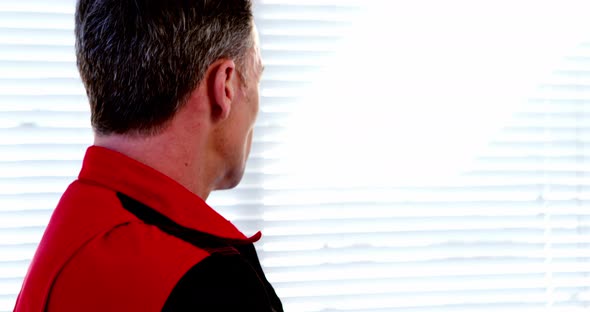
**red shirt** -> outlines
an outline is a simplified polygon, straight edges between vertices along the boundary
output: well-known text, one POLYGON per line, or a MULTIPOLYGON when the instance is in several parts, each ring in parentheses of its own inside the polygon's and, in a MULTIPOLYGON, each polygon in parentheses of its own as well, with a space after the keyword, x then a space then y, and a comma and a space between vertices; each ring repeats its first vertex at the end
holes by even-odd
POLYGON ((209 252, 163 231, 157 226, 145 223, 123 207, 117 194, 123 194, 152 209, 182 228, 249 245, 261 238, 260 232, 250 238, 246 237, 230 222, 218 214, 200 198, 170 178, 151 168, 119 153, 104 148, 92 146, 88 149, 78 179, 67 188, 54 212, 31 264, 14 311, 160 311, 180 279, 191 269, 210 256, 209 252))

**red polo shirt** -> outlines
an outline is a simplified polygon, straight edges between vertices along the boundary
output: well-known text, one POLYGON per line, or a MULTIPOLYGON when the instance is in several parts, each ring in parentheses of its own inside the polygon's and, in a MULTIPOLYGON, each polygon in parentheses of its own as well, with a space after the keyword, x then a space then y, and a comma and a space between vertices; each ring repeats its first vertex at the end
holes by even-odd
MULTIPOLYGON (((55 210, 31 264, 14 311, 160 311, 181 279, 185 278, 184 291, 190 293, 192 280, 185 277, 190 270, 198 271, 200 263, 211 256, 211 252, 165 231, 155 223, 147 223, 122 206, 121 195, 137 203, 139 209, 152 209, 153 214, 158 215, 183 233, 199 233, 237 244, 250 245, 261 238, 260 232, 250 238, 246 237, 231 223, 217 213, 200 198, 170 178, 155 170, 122 154, 104 148, 92 146, 87 151, 79 178, 68 187, 55 210)), ((262 277, 258 276, 259 281, 268 282, 262 277)), ((247 267, 260 266, 255 264, 247 267)))

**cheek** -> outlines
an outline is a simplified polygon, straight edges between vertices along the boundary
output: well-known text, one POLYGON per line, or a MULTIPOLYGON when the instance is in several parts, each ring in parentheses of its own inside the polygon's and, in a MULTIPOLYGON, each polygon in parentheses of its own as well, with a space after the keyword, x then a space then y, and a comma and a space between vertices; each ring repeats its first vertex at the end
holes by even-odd
POLYGON ((252 100, 253 107, 252 110, 251 125, 251 129, 254 129, 255 124, 259 114, 259 102, 258 93, 256 93, 256 98, 255 96, 252 100))
POLYGON ((253 131, 250 131, 250 132, 247 138, 246 149, 246 155, 244 156, 248 157, 251 150, 252 143, 253 137, 253 131))
POLYGON ((246 158, 247 158, 250 152, 252 144, 254 132, 254 127, 252 126, 248 129, 244 142, 244 150, 246 158))
POLYGON ((255 104, 255 113, 257 116, 259 109, 260 100, 259 91, 259 87, 257 86, 254 93, 253 100, 255 104))

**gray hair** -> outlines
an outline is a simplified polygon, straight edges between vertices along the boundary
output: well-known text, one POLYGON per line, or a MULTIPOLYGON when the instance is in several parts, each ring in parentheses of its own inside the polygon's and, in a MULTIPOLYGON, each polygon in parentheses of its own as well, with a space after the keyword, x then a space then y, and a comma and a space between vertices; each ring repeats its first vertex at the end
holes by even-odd
POLYGON ((253 44, 252 35, 253 17, 251 0, 79 0, 77 4, 75 25, 77 65, 90 103, 92 126, 97 134, 134 134, 149 135, 159 132, 183 105, 191 91, 203 80, 207 70, 214 61, 225 58, 235 60, 240 76, 249 50, 253 44))

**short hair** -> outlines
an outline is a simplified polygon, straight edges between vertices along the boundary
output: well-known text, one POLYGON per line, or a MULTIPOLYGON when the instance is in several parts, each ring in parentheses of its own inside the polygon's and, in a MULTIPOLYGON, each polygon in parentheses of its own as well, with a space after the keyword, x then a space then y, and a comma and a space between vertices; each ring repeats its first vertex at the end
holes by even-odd
POLYGON ((203 80, 207 70, 215 61, 225 58, 234 60, 239 72, 252 45, 253 14, 251 0, 79 0, 76 7, 75 26, 77 64, 90 103, 92 127, 97 134, 132 134, 149 135, 158 133, 183 105, 192 91, 203 80))

